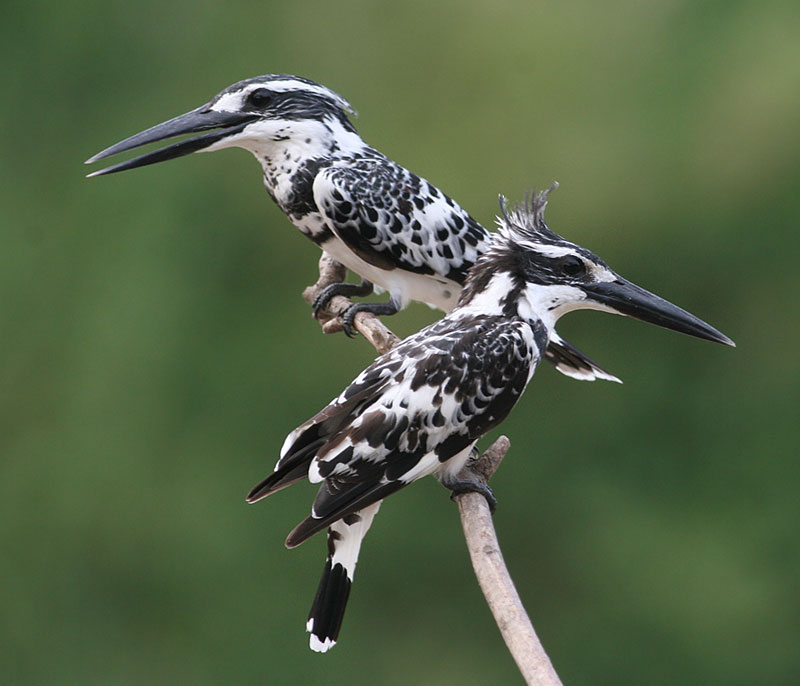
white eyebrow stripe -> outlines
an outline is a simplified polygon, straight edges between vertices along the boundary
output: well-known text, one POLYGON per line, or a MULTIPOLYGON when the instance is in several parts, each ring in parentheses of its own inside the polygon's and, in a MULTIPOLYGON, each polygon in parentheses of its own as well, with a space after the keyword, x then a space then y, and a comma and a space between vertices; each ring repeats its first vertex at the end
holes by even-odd
POLYGON ((215 111, 231 112, 239 110, 243 99, 242 94, 245 88, 220 95, 210 108, 215 111))
POLYGON ((322 86, 308 84, 300 81, 286 79, 288 80, 273 81, 257 84, 249 84, 248 87, 262 87, 281 92, 285 92, 291 90, 302 90, 318 94, 329 96, 336 95, 329 89, 322 86))
POLYGON ((562 246, 543 244, 539 244, 535 246, 535 251, 545 256, 553 258, 576 254, 575 250, 566 246, 562 246))
POLYGON ((301 81, 290 79, 250 83, 236 90, 220 95, 211 108, 216 111, 237 111, 241 109, 244 97, 251 92, 259 88, 266 88, 273 91, 283 93, 291 91, 302 91, 331 98, 346 110, 352 111, 350 104, 340 96, 326 87, 315 84, 309 84, 301 81))

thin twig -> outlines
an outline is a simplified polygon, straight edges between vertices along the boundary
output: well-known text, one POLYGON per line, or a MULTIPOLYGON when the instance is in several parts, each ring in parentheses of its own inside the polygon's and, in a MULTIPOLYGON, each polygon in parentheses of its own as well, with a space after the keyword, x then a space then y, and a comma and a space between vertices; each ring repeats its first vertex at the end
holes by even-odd
MULTIPOLYGON (((524 608, 506 567, 497 538, 491 513, 485 497, 477 492, 456 495, 463 530, 476 576, 504 640, 528 686, 561 686, 561 682, 551 664, 524 608)), ((458 475, 458 479, 478 481, 487 484, 509 449, 510 443, 507 437, 501 436, 477 459, 468 463, 458 475)), ((355 328, 382 354, 387 353, 401 340, 371 313, 361 312, 355 316, 355 328)), ((320 276, 318 282, 304 290, 303 297, 308 303, 312 303, 317 294, 328 285, 344 281, 346 269, 324 252, 319 263, 320 276)), ((348 298, 336 295, 318 317, 324 333, 342 331, 341 316, 352 303, 348 298)))

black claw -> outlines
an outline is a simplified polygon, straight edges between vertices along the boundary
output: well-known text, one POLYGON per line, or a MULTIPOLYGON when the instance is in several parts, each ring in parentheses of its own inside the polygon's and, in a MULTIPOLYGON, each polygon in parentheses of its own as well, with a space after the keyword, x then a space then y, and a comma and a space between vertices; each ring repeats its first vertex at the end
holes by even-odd
POLYGON ((357 333, 354 322, 355 316, 360 311, 357 304, 354 304, 347 309, 341 318, 343 331, 350 339, 356 337, 357 333))
POLYGON ((477 493, 483 495, 487 502, 491 513, 494 514, 497 506, 497 500, 491 488, 486 484, 477 481, 453 479, 442 484, 451 491, 450 499, 454 500, 457 495, 468 493, 477 493))
POLYGON ((334 294, 328 292, 330 288, 330 286, 322 290, 314 299, 312 303, 312 312, 314 317, 317 318, 322 310, 326 307, 328 303, 334 294))
POLYGON ((369 312, 376 316, 391 315, 398 312, 398 307, 391 302, 384 303, 356 303, 349 307, 342 316, 343 330, 348 336, 353 337, 357 334, 354 323, 356 315, 360 312, 369 312))
POLYGON ((373 292, 374 288, 372 283, 366 280, 362 280, 360 284, 338 283, 331 284, 323 289, 315 298, 312 304, 312 310, 315 317, 325 308, 333 297, 337 295, 342 295, 348 297, 356 296, 361 297, 369 295, 373 292))

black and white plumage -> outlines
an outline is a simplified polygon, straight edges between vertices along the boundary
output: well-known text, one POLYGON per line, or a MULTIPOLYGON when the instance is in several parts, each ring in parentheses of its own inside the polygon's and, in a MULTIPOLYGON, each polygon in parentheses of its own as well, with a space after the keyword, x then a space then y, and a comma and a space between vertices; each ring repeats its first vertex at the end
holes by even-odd
MULTIPOLYGON (((93 156, 90 163, 149 143, 188 133, 208 132, 90 174, 96 176, 139 167, 196 152, 238 147, 249 150, 260 162, 267 191, 296 227, 325 251, 368 282, 389 293, 388 303, 357 303, 347 312, 346 323, 350 323, 358 310, 391 315, 416 300, 447 312, 456 305, 469 268, 489 246, 490 234, 460 206, 433 185, 384 156, 361 139, 347 117, 354 112, 347 101, 323 85, 291 75, 273 74, 240 81, 223 90, 205 105, 135 135, 93 156)), ((563 373, 577 379, 620 381, 552 331, 545 357, 563 373)), ((362 294, 355 287, 333 288, 326 293, 362 294)))
POLYGON ((732 344, 728 338, 694 316, 619 277, 592 253, 553 234, 543 221, 546 192, 535 196, 530 204, 505 213, 492 244, 473 267, 456 308, 439 321, 414 334, 367 367, 335 400, 287 436, 274 472, 252 490, 247 499, 251 503, 302 479, 321 484, 310 515, 289 534, 286 543, 291 548, 328 526, 329 555, 308 622, 311 648, 324 653, 336 643, 361 544, 383 499, 408 484, 431 473, 451 487, 479 438, 505 419, 522 394, 543 355, 557 319, 569 310, 587 308, 625 314, 710 340, 732 344))

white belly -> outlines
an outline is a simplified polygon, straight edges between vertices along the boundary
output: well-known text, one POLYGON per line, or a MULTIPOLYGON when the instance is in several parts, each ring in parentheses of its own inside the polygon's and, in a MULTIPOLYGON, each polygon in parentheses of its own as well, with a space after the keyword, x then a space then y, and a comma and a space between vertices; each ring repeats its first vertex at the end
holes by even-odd
POLYGON ((448 312, 455 307, 461 291, 461 285, 442 276, 419 274, 399 269, 383 270, 363 260, 349 249, 338 237, 334 236, 322 246, 326 252, 353 272, 370 281, 382 289, 389 292, 391 300, 402 309, 411 301, 423 302, 433 308, 448 312))

